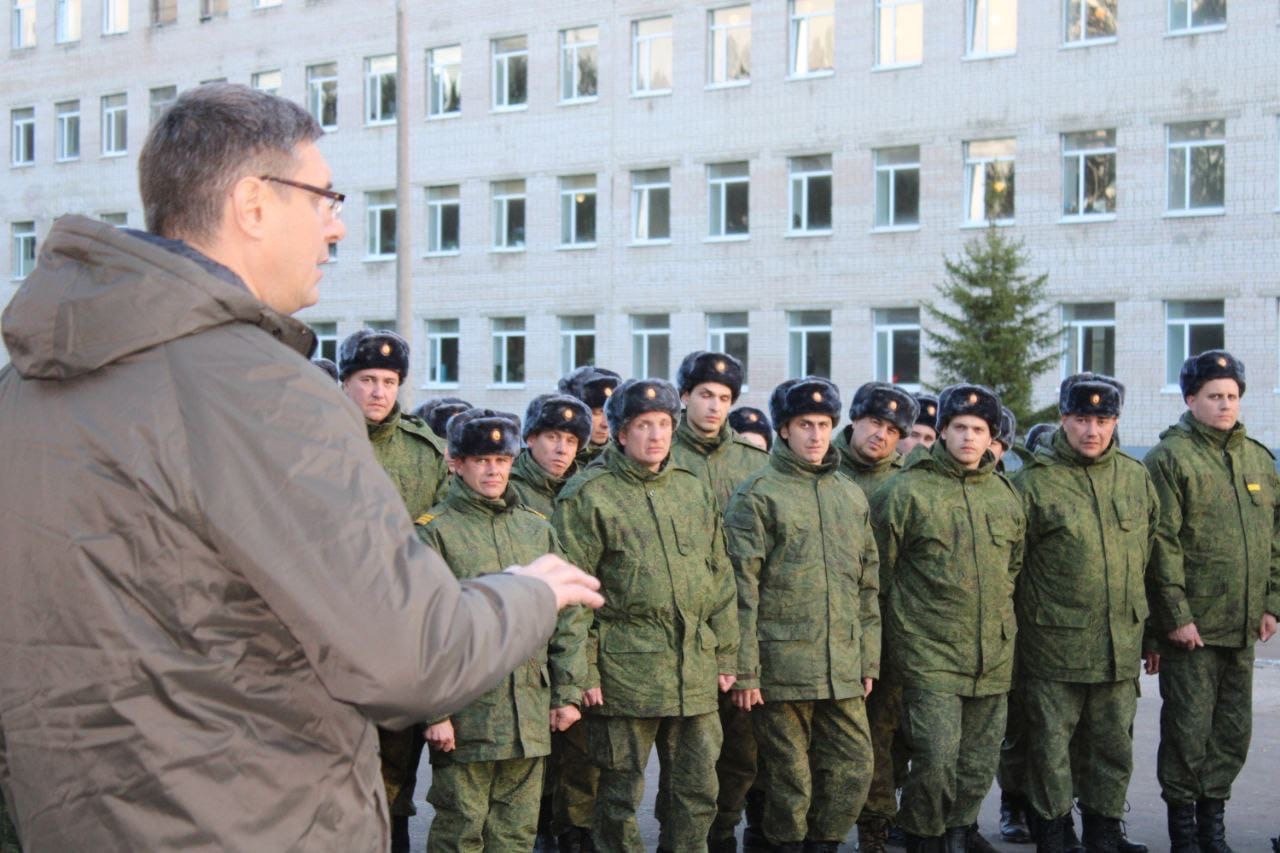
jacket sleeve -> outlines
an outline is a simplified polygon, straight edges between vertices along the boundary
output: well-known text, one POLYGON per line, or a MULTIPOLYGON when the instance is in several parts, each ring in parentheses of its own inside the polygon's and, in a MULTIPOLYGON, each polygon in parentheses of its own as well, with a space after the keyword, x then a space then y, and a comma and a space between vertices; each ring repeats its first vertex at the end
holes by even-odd
POLYGON ((862 519, 861 539, 863 543, 862 570, 860 581, 860 609, 862 678, 879 679, 881 655, 881 635, 882 629, 880 609, 879 568, 879 549, 868 515, 862 519))
MULTIPOLYGON (((599 562, 603 554, 603 544, 595 528, 593 508, 580 490, 557 501, 551 522, 567 560, 593 576, 597 576, 599 562)), ((571 621, 570 630, 577 632, 572 639, 566 641, 572 648, 573 659, 564 663, 566 669, 583 674, 582 690, 590 689, 601 685, 597 665, 598 653, 598 640, 593 611, 586 610, 571 621)))
POLYGON ((1147 585, 1150 609, 1157 634, 1162 634, 1192 622, 1193 618, 1185 591, 1184 555, 1180 539, 1180 532, 1183 524, 1182 505, 1182 492, 1173 458, 1159 446, 1145 460, 1157 493, 1159 505, 1159 516, 1147 570, 1147 585))
POLYGON ((709 563, 716 586, 716 599, 708 621, 717 639, 717 671, 722 674, 736 674, 738 670, 738 654, 740 646, 740 632, 737 608, 737 592, 733 567, 726 550, 725 533, 719 514, 712 512, 714 530, 712 541, 713 552, 709 563))
POLYGON ((1273 510, 1273 526, 1271 543, 1270 581, 1265 603, 1265 610, 1280 619, 1280 475, 1275 475, 1272 480, 1272 493, 1276 498, 1276 504, 1273 510))
POLYGON ((206 346, 184 356, 200 362, 200 368, 178 372, 188 464, 189 526, 200 532, 229 571, 242 575, 295 637, 330 695, 360 708, 374 721, 391 729, 453 713, 487 691, 546 644, 556 620, 554 593, 539 580, 500 574, 459 584, 441 557, 420 541, 398 493, 375 459, 359 414, 332 384, 297 357, 282 358, 274 341, 259 342, 256 336, 241 349, 206 346))
POLYGON ((727 550, 733 566, 736 588, 739 643, 735 689, 754 689, 760 687, 760 669, 757 618, 759 599, 759 580, 768 551, 770 538, 763 519, 758 511, 758 499, 751 492, 740 490, 731 499, 726 510, 727 550))
POLYGON ((871 525, 877 545, 879 561, 879 572, 878 579, 881 598, 887 600, 902 545, 902 532, 903 534, 901 500, 898 496, 898 489, 887 483, 886 487, 876 490, 870 502, 871 510, 871 525))
MULTIPOLYGON (((571 704, 580 706, 582 693, 587 680, 587 658, 583 648, 594 612, 584 606, 573 606, 561 611, 548 650, 548 661, 551 680, 551 707, 560 707, 571 704)), ((564 550, 552 529, 550 533, 553 552, 564 556, 564 550)))

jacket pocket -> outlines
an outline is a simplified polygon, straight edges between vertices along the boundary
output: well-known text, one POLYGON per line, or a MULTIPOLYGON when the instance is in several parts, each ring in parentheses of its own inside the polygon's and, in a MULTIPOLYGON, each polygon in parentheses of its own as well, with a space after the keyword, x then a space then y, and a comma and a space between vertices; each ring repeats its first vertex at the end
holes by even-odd
POLYGON ((1088 609, 1041 604, 1033 610, 1033 620, 1037 625, 1053 627, 1072 628, 1087 628, 1090 622, 1088 609))
POLYGON ((1268 507, 1274 506, 1275 497, 1272 491, 1270 475, 1263 473, 1245 473, 1243 477, 1244 487, 1253 506, 1268 507))
POLYGON ((812 642, 816 639, 819 632, 819 626, 815 621, 795 622, 758 621, 757 626, 757 635, 759 640, 763 642, 778 641, 801 641, 812 642))
POLYGON ((677 549, 681 555, 687 556, 693 553, 698 549, 699 543, 694 520, 687 518, 678 518, 672 517, 671 522, 677 549))
POLYGON ((1137 501, 1116 499, 1113 503, 1118 525, 1124 532, 1130 532, 1145 528, 1145 523, 1148 517, 1143 504, 1137 501))
POLYGON ((698 625, 697 636, 701 649, 705 651, 714 651, 717 647, 718 639, 713 629, 707 623, 702 623, 698 625))
POLYGON ((1186 581, 1186 595, 1190 598, 1200 598, 1215 597, 1225 595, 1227 591, 1227 585, 1224 579, 1213 577, 1205 577, 1187 576, 1186 581))
POLYGON ((988 527, 992 540, 997 547, 1006 548, 1017 539, 1017 524, 1007 516, 988 514, 987 519, 988 527))
POLYGON ((649 654, 667 651, 669 647, 665 631, 656 626, 636 624, 616 624, 610 626, 602 637, 601 650, 610 654, 649 654))

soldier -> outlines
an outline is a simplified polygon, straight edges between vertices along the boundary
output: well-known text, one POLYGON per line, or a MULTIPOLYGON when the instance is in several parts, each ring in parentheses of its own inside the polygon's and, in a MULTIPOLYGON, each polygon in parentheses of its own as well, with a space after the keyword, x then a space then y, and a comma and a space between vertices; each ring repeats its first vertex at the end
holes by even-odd
MULTIPOLYGON (((551 642, 551 660, 544 650, 461 711, 427 726, 424 737, 431 747, 432 781, 426 799, 436 808, 426 847, 430 851, 531 849, 535 836, 545 757, 550 751, 550 731, 567 729, 580 719, 581 690, 585 679, 585 660, 574 646, 572 624, 581 609, 565 610, 551 642)), ((418 529, 420 538, 443 556, 459 580, 495 573, 544 553, 561 551, 554 532, 544 516, 526 507, 508 481, 513 461, 520 448, 518 418, 488 409, 472 409, 451 418, 448 428, 449 465, 455 475, 434 514, 418 529)))
POLYGON ((1025 750, 1027 769, 1025 794, 1037 817, 1037 850, 1065 850, 1074 797, 1080 798, 1085 850, 1114 853, 1120 849, 1120 829, 1132 767, 1132 729, 1138 695, 1137 682, 1147 608, 1144 575, 1160 507, 1147 469, 1117 448, 1113 437, 1123 404, 1123 387, 1112 378, 1084 372, 1061 382, 1059 401, 1061 425, 1014 479, 1026 514, 1025 562, 1017 583, 1016 610, 1020 628, 1018 692, 1026 726, 1025 750))
POLYGON ((425 401, 414 410, 413 415, 425 422, 436 436, 443 440, 447 439, 447 424, 449 419, 456 414, 466 411, 472 407, 470 403, 458 397, 445 396, 431 398, 425 401))
POLYGON ((328 374, 335 383, 339 381, 338 370, 337 365, 331 360, 327 358, 315 358, 311 362, 328 374))
POLYGON ((1003 457, 1014 447, 1017 428, 1016 416, 1007 407, 1001 406, 1000 428, 993 436, 991 450, 997 461, 997 471, 1004 473, 1003 457))
POLYGON ((642 850, 635 812, 643 795, 645 764, 655 743, 665 787, 656 804, 661 850, 680 851, 703 849, 715 813, 717 788, 714 766, 722 744, 716 696, 732 687, 737 659, 738 634, 733 581, 714 495, 696 476, 671 462, 670 447, 680 402, 674 386, 662 380, 628 380, 609 397, 606 408, 612 440, 598 460, 567 483, 557 502, 553 522, 571 561, 599 578, 608 603, 593 622, 586 651, 590 662, 587 728, 589 753, 601 771, 591 830, 596 849, 608 853, 642 850))
POLYGON ((559 380, 558 392, 573 396, 585 403, 592 412, 593 428, 590 440, 579 449, 578 460, 579 468, 585 468, 589 463, 603 452, 609 441, 610 429, 605 410, 605 404, 621 381, 620 375, 614 371, 589 365, 585 365, 576 369, 559 380))
POLYGON ((873 760, 864 702, 879 672, 878 556, 865 496, 839 469, 840 454, 831 446, 831 433, 840 415, 839 389, 827 380, 813 376, 785 381, 774 390, 769 404, 779 438, 766 467, 748 478, 734 495, 726 512, 726 528, 737 580, 741 642, 734 700, 743 712, 760 705, 753 722, 761 755, 761 782, 765 791, 764 832, 774 851, 835 851, 853 826, 865 799, 873 760))
POLYGON ((773 436, 772 426, 768 417, 762 410, 752 407, 743 406, 731 411, 728 417, 729 425, 737 432, 740 437, 767 452, 771 449, 773 436))
POLYGON ((1275 633, 1280 604, 1280 517, 1277 513, 1278 480, 1273 456, 1239 422, 1240 400, 1245 391, 1245 366, 1225 350, 1209 350, 1184 361, 1179 381, 1187 408, 1179 421, 1161 434, 1160 442, 1144 459, 1159 495, 1160 513, 1147 579, 1158 651, 1148 655, 1148 668, 1159 672, 1162 703, 1157 773, 1167 807, 1170 842, 1175 853, 1199 850, 1227 851, 1223 808, 1246 757, 1251 731, 1252 674, 1255 639, 1267 640, 1275 633))
POLYGON ((938 439, 932 449, 914 451, 905 468, 872 495, 872 516, 881 555, 882 583, 888 588, 885 639, 890 667, 903 686, 902 730, 911 758, 897 820, 908 835, 909 851, 966 851, 981 802, 992 783, 1005 725, 1016 629, 1012 599, 1015 579, 1022 561, 1024 522, 1019 500, 1012 486, 994 471, 996 461, 988 448, 1000 425, 1000 402, 994 393, 981 386, 962 384, 945 388, 938 402, 938 439))
MULTIPOLYGON (((418 418, 402 415, 398 401, 399 386, 409 371, 409 347, 403 339, 394 332, 362 329, 344 339, 339 349, 339 373, 343 390, 363 413, 375 457, 389 475, 412 518, 419 519, 433 506, 448 474, 442 443, 418 418)), ((407 853, 409 847, 408 818, 417 813, 412 798, 423 745, 421 725, 398 731, 378 728, 383 777, 391 816, 393 853, 407 853)))
MULTIPOLYGON (((678 423, 672 449, 672 462, 694 473, 711 489, 722 513, 733 491, 749 476, 767 463, 768 455, 736 434, 726 421, 731 406, 739 397, 743 380, 743 366, 737 358, 724 353, 696 351, 685 356, 677 372, 676 384, 685 410, 678 423)), ((711 852, 736 850, 735 830, 756 775, 756 748, 749 716, 737 708, 728 693, 720 698, 720 719, 723 732, 723 747, 716 766, 718 781, 717 814, 707 841, 711 852)), ((760 832, 754 809, 748 812, 748 835, 754 839, 760 832)))
POLYGON ((938 401, 936 396, 924 393, 918 393, 913 395, 918 404, 918 414, 915 422, 907 435, 903 436, 899 443, 898 450, 905 460, 914 450, 918 446, 923 445, 926 449, 932 447, 937 437, 936 425, 938 401))

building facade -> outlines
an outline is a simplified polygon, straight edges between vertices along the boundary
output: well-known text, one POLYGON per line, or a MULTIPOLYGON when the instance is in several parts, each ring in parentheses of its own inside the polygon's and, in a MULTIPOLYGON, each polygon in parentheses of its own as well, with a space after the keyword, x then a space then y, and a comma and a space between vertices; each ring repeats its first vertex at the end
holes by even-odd
POLYGON ((325 274, 320 302, 300 315, 318 330, 325 354, 357 327, 390 325, 395 315, 395 254, 408 242, 414 276, 412 397, 450 394, 515 412, 574 365, 590 360, 628 375, 671 376, 685 351, 710 347, 741 354, 749 367, 744 401, 759 405, 781 379, 809 371, 828 375, 847 391, 870 378, 929 384, 935 376, 921 331, 944 264, 992 223, 1026 245, 1031 273, 1045 272, 1063 327, 1063 366, 1036 381, 1037 403, 1054 401, 1060 376, 1082 368, 1114 373, 1129 386, 1124 441, 1147 446, 1182 410, 1176 371, 1186 354, 1225 344, 1251 371, 1244 420, 1269 445, 1280 445, 1280 243, 1280 7, 1272 0, 960 0, 779 0, 717 3, 644 0, 408 4, 408 67, 397 73, 393 5, 315 0, 6 0, 10 15, 0 112, 10 124, 10 166, 0 171, 2 303, 13 294, 56 215, 74 211, 141 228, 135 161, 151 119, 182 90, 213 79, 250 84, 305 103, 329 131, 320 146, 333 166, 349 232, 325 274), (395 203, 395 86, 408 85, 413 197, 406 230, 395 203))

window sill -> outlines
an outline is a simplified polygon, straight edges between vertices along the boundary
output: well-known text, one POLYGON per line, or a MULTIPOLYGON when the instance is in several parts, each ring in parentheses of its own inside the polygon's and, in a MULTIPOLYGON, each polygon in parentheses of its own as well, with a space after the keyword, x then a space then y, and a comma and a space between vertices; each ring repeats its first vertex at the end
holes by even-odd
POLYGON ((961 57, 961 61, 968 62, 972 62, 1010 58, 1017 56, 1017 50, 1002 52, 995 53, 967 54, 961 57))
POLYGON ((1098 46, 1113 45, 1118 42, 1117 36, 1108 36, 1106 37, 1098 37, 1090 39, 1082 39, 1070 42, 1065 42, 1059 46, 1061 50, 1075 50, 1098 46))
POLYGON ((870 233, 875 234, 900 233, 907 233, 921 231, 921 226, 917 223, 914 224, 874 226, 870 229, 870 233))
POLYGON ((750 234, 729 234, 725 235, 711 235, 703 238, 703 243, 721 243, 744 242, 750 239, 750 234))
POLYGON ((112 37, 123 36, 128 34, 128 29, 122 29, 124 30, 103 31, 102 36, 105 37, 112 37))
POLYGON ((812 229, 808 230, 789 230, 784 233, 784 238, 789 239, 799 239, 821 237, 830 237, 833 233, 832 229, 812 229))
POLYGON ((526 104, 506 105, 495 105, 490 108, 490 114, 515 113, 529 110, 527 103, 526 104))
POLYGON ((449 382, 437 383, 429 382, 420 386, 420 390, 455 390, 460 388, 460 383, 456 382, 449 382))
POLYGON ((1015 224, 1015 220, 1010 219, 1005 220, 966 222, 962 223, 961 228, 970 230, 983 229, 994 226, 997 227, 1009 227, 1015 224))
POLYGON ((526 385, 524 382, 518 382, 514 383, 490 383, 485 386, 486 390, 521 390, 525 389, 526 385))
POLYGON ((442 121, 455 120, 461 118, 461 110, 427 115, 426 120, 429 121, 442 121))
POLYGON ((1101 214, 1064 215, 1058 220, 1058 224, 1084 224, 1102 222, 1114 222, 1118 216, 1114 213, 1104 213, 1101 214))
POLYGON ((825 69, 799 74, 793 74, 789 75, 785 78, 785 82, 803 81, 833 77, 834 73, 834 69, 825 69))
POLYGON ((1182 29, 1167 31, 1164 37, 1168 39, 1211 33, 1222 32, 1227 29, 1227 24, 1223 23, 1198 27, 1190 27, 1182 29))
POLYGON ((1181 395, 1181 389, 1179 385, 1164 385, 1159 392, 1162 395, 1181 395))
POLYGON ((396 119, 391 119, 389 120, 366 121, 364 127, 369 128, 392 127, 396 124, 396 119))
POLYGON ((906 69, 922 67, 923 61, 918 59, 917 61, 876 65, 871 68, 872 73, 888 72, 906 69))
POLYGON ((595 242, 584 243, 564 244, 559 244, 556 248, 557 251, 580 251, 596 249, 598 244, 595 242))
POLYGON ((13 169, 23 169, 35 166, 35 160, 27 161, 11 162, 10 167, 13 169))
POLYGON ((62 164, 69 163, 79 162, 81 158, 78 156, 75 157, 57 158, 56 157, 54 162, 62 164))
POLYGON ((1168 210, 1163 214, 1163 218, 1168 219, 1174 219, 1189 218, 1209 216, 1221 216, 1225 215, 1225 207, 1214 207, 1212 208, 1196 208, 1181 210, 1168 210))
POLYGON ((525 252, 526 250, 524 246, 520 246, 504 247, 497 246, 489 248, 490 254, 517 254, 525 252))
POLYGON ((668 237, 667 239, 641 240, 635 240, 628 243, 628 247, 641 248, 659 246, 667 246, 671 245, 671 241, 668 237))
POLYGON ((127 151, 122 151, 104 152, 99 156, 103 159, 113 159, 125 157, 129 153, 127 151))
POLYGON ((396 255, 392 254, 387 255, 367 255, 361 260, 365 263, 380 263, 394 261, 396 260, 396 255))
POLYGON ((328 126, 320 125, 321 129, 326 135, 330 135, 338 131, 338 126, 336 125, 328 126))
POLYGON ((558 101, 558 106, 567 106, 565 107, 586 105, 598 102, 599 98, 598 96, 581 97, 568 99, 558 101))
POLYGON ((424 253, 423 258, 439 258, 456 257, 461 254, 460 249, 454 249, 456 250, 431 251, 424 253))
POLYGON ((653 98, 671 96, 673 89, 662 89, 660 90, 646 90, 632 91, 631 97, 635 99, 653 98))
POLYGON ((704 90, 709 91, 740 88, 746 87, 751 84, 750 78, 743 80, 730 81, 713 83, 709 83, 704 86, 704 90))
POLYGON ((81 40, 79 39, 68 39, 60 41, 55 40, 55 47, 71 47, 79 45, 81 40))

